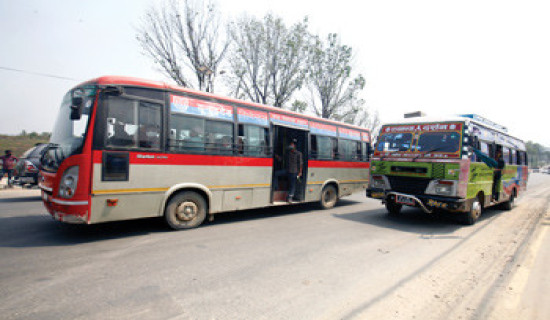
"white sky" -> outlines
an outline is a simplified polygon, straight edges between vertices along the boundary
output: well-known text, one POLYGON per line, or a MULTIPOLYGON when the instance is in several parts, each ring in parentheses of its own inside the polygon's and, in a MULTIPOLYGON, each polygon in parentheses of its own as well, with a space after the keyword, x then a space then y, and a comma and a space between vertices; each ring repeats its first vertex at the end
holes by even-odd
MULTIPOLYGON (((532 140, 550 147, 550 135, 547 130, 550 111, 550 1, 442 1, 367 1, 318 1, 218 0, 223 14, 229 19, 244 12, 261 17, 268 11, 283 17, 289 24, 308 16, 311 31, 322 34, 338 32, 345 43, 353 47, 358 71, 366 77, 367 83, 363 96, 370 108, 379 111, 383 123, 400 120, 405 112, 421 110, 431 115, 476 113, 508 127, 512 133, 525 140, 532 140)), ((0 69, 0 133, 18 133, 22 130, 42 132, 51 131, 59 103, 64 93, 81 81, 103 75, 116 74, 168 81, 154 69, 150 60, 143 55, 135 38, 135 29, 146 9, 157 0, 100 0, 60 1, 0 0, 0 68, 12 68, 73 78, 79 81, 70 81, 15 72, 0 69)))

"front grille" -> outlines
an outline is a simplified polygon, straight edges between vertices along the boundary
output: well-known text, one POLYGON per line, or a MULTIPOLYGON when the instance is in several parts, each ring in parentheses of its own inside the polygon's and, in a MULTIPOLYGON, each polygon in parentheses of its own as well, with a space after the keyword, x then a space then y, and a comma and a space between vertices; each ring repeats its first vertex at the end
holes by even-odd
POLYGON ((444 179, 445 177, 445 164, 443 163, 433 163, 433 177, 436 179, 444 179))
POLYGON ((411 177, 387 176, 389 180, 392 192, 393 191, 407 194, 416 195, 423 195, 431 179, 411 177))

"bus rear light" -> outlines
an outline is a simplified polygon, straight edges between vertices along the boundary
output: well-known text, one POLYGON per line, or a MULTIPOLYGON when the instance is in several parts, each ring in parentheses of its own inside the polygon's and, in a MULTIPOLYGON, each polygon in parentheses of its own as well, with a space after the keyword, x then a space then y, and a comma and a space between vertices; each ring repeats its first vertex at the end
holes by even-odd
POLYGON ((76 191, 78 180, 79 166, 72 166, 67 169, 62 176, 59 188, 59 196, 68 199, 73 197, 76 191))
POLYGON ((118 199, 107 199, 106 202, 108 207, 113 207, 117 205, 118 203, 118 199))

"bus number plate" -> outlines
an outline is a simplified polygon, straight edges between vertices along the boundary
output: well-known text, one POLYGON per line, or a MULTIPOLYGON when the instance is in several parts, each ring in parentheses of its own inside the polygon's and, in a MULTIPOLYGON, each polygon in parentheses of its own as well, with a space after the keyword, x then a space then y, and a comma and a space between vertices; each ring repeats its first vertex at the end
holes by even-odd
POLYGON ((415 201, 413 198, 406 196, 401 195, 397 195, 396 198, 396 202, 399 203, 411 206, 413 206, 415 205, 415 201))

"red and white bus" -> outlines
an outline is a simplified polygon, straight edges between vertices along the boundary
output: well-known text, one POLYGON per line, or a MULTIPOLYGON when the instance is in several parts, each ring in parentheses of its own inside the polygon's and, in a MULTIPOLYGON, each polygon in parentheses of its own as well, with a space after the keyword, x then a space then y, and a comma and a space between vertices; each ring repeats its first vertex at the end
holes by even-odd
POLYGON ((366 189, 369 175, 370 133, 366 129, 324 119, 299 114, 281 109, 191 90, 158 82, 125 77, 107 76, 84 82, 67 93, 63 99, 47 150, 42 159, 40 186, 44 203, 50 214, 57 220, 70 223, 94 223, 150 217, 164 217, 169 226, 175 229, 191 228, 200 225, 206 217, 221 212, 286 204, 288 184, 287 178, 276 173, 283 168, 289 142, 295 141, 297 150, 303 153, 303 175, 296 185, 295 202, 319 201, 325 209, 334 206, 338 198, 366 189))

